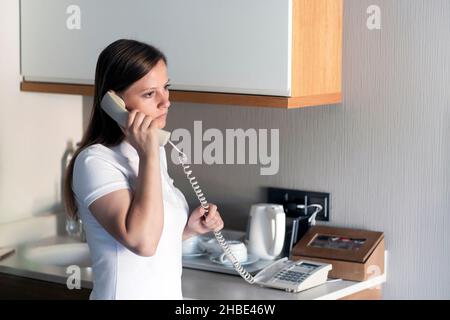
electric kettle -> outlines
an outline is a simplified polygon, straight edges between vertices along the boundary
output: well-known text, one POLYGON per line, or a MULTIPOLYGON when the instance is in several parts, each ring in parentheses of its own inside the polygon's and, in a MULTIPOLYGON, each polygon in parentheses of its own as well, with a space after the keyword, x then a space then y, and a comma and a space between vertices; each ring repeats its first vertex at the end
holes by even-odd
POLYGON ((286 218, 283 206, 278 204, 261 203, 252 205, 250 212, 249 220, 247 228, 247 244, 249 253, 254 255, 261 259, 272 260, 279 256, 283 248, 285 238, 286 218))

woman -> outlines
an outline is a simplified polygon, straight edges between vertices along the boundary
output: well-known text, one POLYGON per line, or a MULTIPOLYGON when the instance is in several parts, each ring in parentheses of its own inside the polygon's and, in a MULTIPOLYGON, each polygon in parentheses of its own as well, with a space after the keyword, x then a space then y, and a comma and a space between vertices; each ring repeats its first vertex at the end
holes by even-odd
POLYGON ((65 182, 65 206, 69 215, 82 218, 92 259, 94 284, 90 299, 182 299, 181 274, 182 270, 181 255, 182 240, 211 231, 217 231, 223 228, 223 222, 215 205, 210 204, 208 216, 204 217, 204 209, 197 207, 188 218, 188 205, 183 195, 174 185, 167 172, 166 150, 158 145, 157 130, 165 127, 169 105, 169 83, 166 58, 159 50, 147 44, 132 40, 121 39, 111 44, 100 53, 96 67, 94 103, 90 122, 78 149, 68 167, 65 182), (100 108, 100 101, 107 90, 114 90, 125 102, 129 115, 127 127, 123 129, 100 108))

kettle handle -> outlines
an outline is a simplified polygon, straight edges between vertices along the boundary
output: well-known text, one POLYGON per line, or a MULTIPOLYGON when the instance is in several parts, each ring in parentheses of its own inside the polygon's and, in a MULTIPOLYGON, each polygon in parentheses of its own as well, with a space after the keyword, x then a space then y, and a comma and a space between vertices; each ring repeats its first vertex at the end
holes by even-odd
POLYGON ((272 246, 269 251, 269 254, 273 256, 278 256, 281 252, 284 244, 285 232, 285 215, 284 211, 280 212, 275 211, 274 208, 270 208, 272 215, 270 219, 270 228, 271 232, 272 246))

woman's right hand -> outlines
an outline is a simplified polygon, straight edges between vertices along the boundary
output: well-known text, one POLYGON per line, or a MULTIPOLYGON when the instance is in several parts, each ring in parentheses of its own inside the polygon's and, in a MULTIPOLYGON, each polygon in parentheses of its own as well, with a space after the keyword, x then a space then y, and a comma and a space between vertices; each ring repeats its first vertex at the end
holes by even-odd
POLYGON ((156 125, 156 121, 152 121, 153 119, 143 113, 136 110, 132 110, 129 114, 126 128, 122 129, 128 141, 137 151, 140 157, 144 157, 149 156, 155 152, 159 151, 158 133, 158 129, 156 125))

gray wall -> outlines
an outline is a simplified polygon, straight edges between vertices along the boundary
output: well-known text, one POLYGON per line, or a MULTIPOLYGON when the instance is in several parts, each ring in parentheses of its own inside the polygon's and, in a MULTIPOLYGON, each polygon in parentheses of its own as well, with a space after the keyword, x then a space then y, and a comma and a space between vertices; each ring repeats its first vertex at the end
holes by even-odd
MULTIPOLYGON (((389 252, 387 281, 383 298, 450 298, 450 238, 448 234, 450 205, 449 189, 450 179, 450 89, 450 0, 371 0, 345 0, 343 64, 343 104, 337 105, 291 110, 172 103, 168 129, 183 127, 192 129, 194 120, 203 120, 203 128, 280 128, 280 172, 274 176, 260 176, 257 165, 194 165, 193 169, 210 202, 218 203, 228 227, 245 230, 250 203, 265 201, 264 187, 271 186, 326 191, 332 193, 331 225, 371 229, 384 231, 389 252), (380 6, 382 15, 382 30, 370 31, 366 28, 367 7, 373 4, 380 6)), ((180 170, 173 165, 169 169, 177 184, 184 192, 193 206, 197 204, 180 170)))

